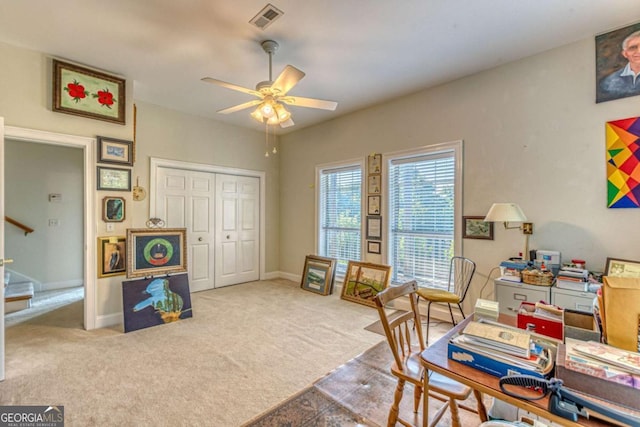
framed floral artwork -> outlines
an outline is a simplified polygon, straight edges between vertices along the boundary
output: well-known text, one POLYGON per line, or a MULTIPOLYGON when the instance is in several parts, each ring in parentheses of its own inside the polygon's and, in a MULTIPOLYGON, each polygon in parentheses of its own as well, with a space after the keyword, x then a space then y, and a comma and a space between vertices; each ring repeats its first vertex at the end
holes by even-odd
POLYGON ((117 77, 79 66, 53 59, 53 83, 52 110, 58 112, 107 121, 125 125, 125 80, 117 77))

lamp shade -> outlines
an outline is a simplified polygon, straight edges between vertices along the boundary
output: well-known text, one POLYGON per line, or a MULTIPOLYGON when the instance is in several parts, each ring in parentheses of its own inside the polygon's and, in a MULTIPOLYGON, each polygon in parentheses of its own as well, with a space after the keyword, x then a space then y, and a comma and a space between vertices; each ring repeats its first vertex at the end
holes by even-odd
POLYGON ((525 222, 527 219, 520 207, 514 203, 494 203, 491 207, 484 220, 488 222, 525 222))

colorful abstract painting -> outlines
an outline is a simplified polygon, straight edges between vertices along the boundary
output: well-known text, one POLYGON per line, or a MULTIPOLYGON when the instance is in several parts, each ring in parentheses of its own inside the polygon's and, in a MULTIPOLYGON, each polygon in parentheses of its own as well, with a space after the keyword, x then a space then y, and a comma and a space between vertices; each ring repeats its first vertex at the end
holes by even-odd
POLYGON ((192 311, 188 278, 187 273, 156 278, 122 281, 123 292, 124 331, 128 332, 157 325, 174 322, 183 319, 192 317, 192 311))
POLYGON ((640 117, 631 118, 613 121, 606 123, 606 148, 607 170, 607 207, 612 208, 640 208, 640 117))

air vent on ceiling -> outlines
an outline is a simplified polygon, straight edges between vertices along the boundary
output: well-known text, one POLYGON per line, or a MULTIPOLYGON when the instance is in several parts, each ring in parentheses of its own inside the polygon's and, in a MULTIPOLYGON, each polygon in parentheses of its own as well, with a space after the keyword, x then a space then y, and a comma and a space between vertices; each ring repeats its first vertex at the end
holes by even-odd
POLYGON ((283 12, 271 4, 267 4, 258 14, 249 21, 252 24, 263 30, 267 27, 273 22, 285 13, 283 12))

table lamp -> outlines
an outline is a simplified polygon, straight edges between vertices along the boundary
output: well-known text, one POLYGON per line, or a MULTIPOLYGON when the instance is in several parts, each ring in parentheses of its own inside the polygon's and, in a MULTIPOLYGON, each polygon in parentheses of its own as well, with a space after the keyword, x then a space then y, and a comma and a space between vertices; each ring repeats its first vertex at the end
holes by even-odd
POLYGON ((494 203, 485 217, 483 221, 492 222, 503 222, 505 229, 521 229, 525 235, 525 246, 523 255, 525 260, 529 260, 528 241, 529 235, 531 235, 533 230, 533 225, 530 221, 526 223, 527 219, 520 207, 514 203, 494 203), (512 222, 521 222, 522 224, 518 226, 508 225, 512 222))

